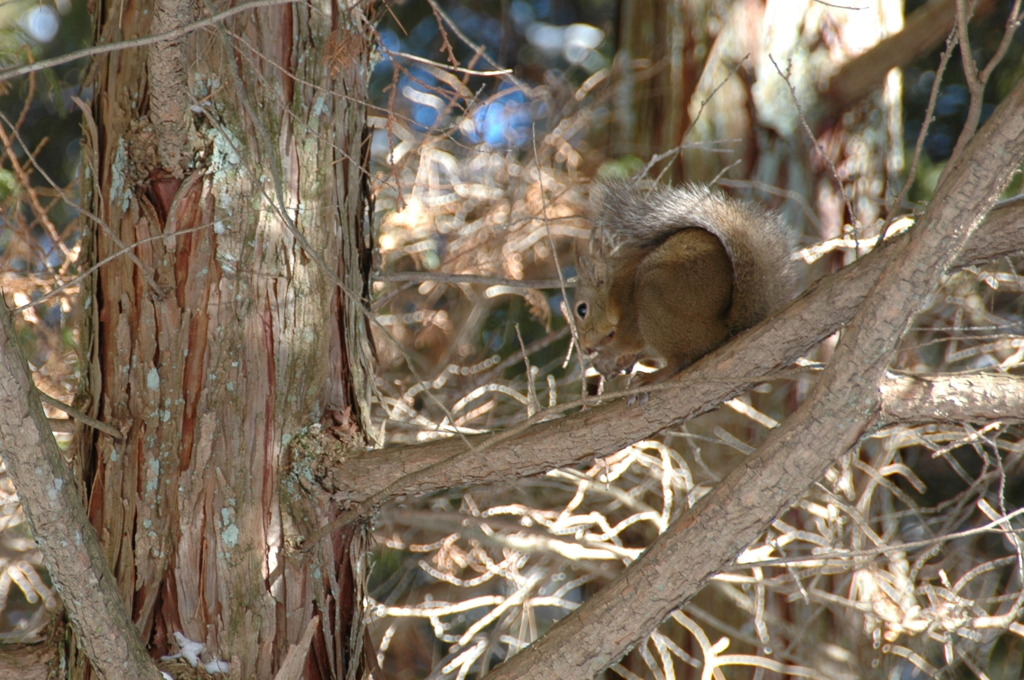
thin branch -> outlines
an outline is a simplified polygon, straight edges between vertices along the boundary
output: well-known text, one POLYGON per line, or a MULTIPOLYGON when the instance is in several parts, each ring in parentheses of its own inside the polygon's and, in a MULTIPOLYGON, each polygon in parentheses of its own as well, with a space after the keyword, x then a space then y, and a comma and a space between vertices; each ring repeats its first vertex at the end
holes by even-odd
POLYGON ((853 447, 878 415, 879 386, 887 366, 915 311, 938 286, 942 274, 953 266, 960 251, 1024 159, 1024 82, 1020 82, 994 113, 989 122, 964 149, 962 162, 938 187, 933 201, 916 227, 898 246, 899 264, 884 271, 841 338, 830 365, 816 383, 805 403, 769 436, 759 451, 733 470, 688 513, 682 516, 631 566, 525 650, 491 672, 492 680, 519 680, 593 677, 615 662, 672 611, 697 593, 715 573, 725 568, 846 451, 853 447))
MULTIPOLYGON (((489 56, 487 50, 468 36, 457 23, 453 21, 440 5, 434 0, 427 0, 434 14, 440 18, 457 37, 466 45, 475 50, 481 59, 490 65, 495 69, 503 68, 489 56)), ((513 74, 508 77, 512 83, 523 92, 527 94, 533 90, 513 74)), ((475 63, 475 59, 469 63, 475 63)), ((443 31, 443 26, 439 26, 443 31)))
POLYGON ((988 63, 984 68, 979 76, 982 83, 987 83, 994 70, 1006 55, 1017 31, 1020 27, 1022 19, 1021 10, 1022 12, 1021 0, 1014 0, 1014 4, 1008 15, 1006 27, 1002 38, 999 45, 988 63))
POLYGON ((445 64, 419 56, 400 51, 387 50, 386 53, 393 58, 397 57, 443 70, 466 75, 490 77, 506 75, 511 75, 513 71, 507 68, 483 71, 466 68, 458 66, 445 64))
MULTIPOLYGON (((165 292, 161 286, 155 280, 153 271, 145 266, 135 253, 121 241, 106 222, 96 215, 78 204, 59 186, 54 181, 41 166, 37 163, 34 155, 30 154, 27 157, 36 171, 58 195, 63 203, 73 208, 81 214, 94 222, 117 245, 122 248, 122 252, 128 256, 138 268, 141 274, 157 298, 162 298, 165 292)), ((96 139, 95 125, 88 107, 77 97, 70 98, 83 112, 84 124, 92 130, 93 138, 96 139)), ((0 121, 11 127, 14 137, 24 149, 28 149, 23 139, 4 114, 0 111, 0 121)))
MULTIPOLYGON (((915 59, 936 47, 954 29, 955 13, 955 0, 933 0, 913 12, 907 19, 903 28, 898 32, 883 39, 870 49, 844 63, 829 80, 825 90, 829 96, 822 98, 832 117, 837 117, 851 108, 853 104, 883 85, 886 74, 890 69, 904 67, 915 59)), ((983 0, 976 11, 975 15, 984 15, 996 7, 996 0, 983 0)))
POLYGON ((790 79, 789 70, 783 71, 770 53, 769 58, 779 75, 785 81, 792 102, 797 112, 799 120, 809 142, 812 146, 820 159, 827 167, 837 193, 841 196, 846 213, 852 217, 857 214, 852 205, 850 197, 844 185, 834 161, 830 155, 826 152, 821 143, 812 130, 795 87, 790 79))
POLYGON ((87 58, 131 48, 143 47, 166 41, 175 40, 195 31, 214 25, 236 15, 252 10, 299 2, 301 0, 255 0, 231 8, 170 31, 104 45, 97 45, 33 63, 0 71, 0 82, 31 73, 45 70, 81 59, 87 58))
POLYGON ((112 437, 116 441, 124 441, 124 435, 114 427, 88 415, 80 410, 61 401, 39 390, 38 395, 41 401, 67 414, 72 418, 85 424, 112 437))
MULTIPOLYGON (((451 274, 440 272, 397 272, 395 273, 380 273, 373 276, 375 280, 398 282, 410 282, 414 283, 433 282, 456 284, 469 284, 529 289, 561 289, 564 283, 558 279, 516 280, 503 277, 475 275, 451 274)), ((573 287, 572 283, 567 283, 565 287, 573 287)))
MULTIPOLYGON (((210 223, 177 231, 169 235, 163 233, 143 238, 127 245, 123 245, 119 250, 114 251, 74 277, 51 289, 44 294, 12 310, 17 313, 44 303, 58 296, 63 292, 87 279, 92 274, 110 262, 122 256, 131 255, 131 251, 140 246, 153 241, 179 237, 210 228, 214 225, 210 223)), ((137 261, 137 256, 134 256, 133 261, 137 261)))
POLYGON ((1020 25, 1020 0, 1015 0, 1002 40, 993 57, 983 70, 979 72, 970 42, 968 23, 974 12, 974 2, 967 0, 956 0, 957 28, 960 44, 960 51, 965 79, 970 95, 970 101, 964 126, 940 178, 940 183, 952 172, 950 168, 957 163, 963 150, 972 137, 980 122, 984 104, 984 90, 994 69, 1006 54, 1011 39, 1020 25))
POLYGON ((77 634, 77 638, 100 677, 109 679, 128 678, 158 680, 162 677, 147 652, 129 615, 94 529, 90 524, 72 473, 54 439, 31 380, 27 365, 18 348, 9 310, 0 295, 0 448, 39 546, 77 634))
MULTIPOLYGON (((43 227, 53 243, 58 247, 62 254, 65 263, 73 258, 70 250, 59 233, 57 227, 50 218, 48 209, 43 206, 40 200, 39 192, 35 190, 29 190, 24 192, 36 215, 36 219, 43 227)), ((0 139, 2 143, 12 171, 17 178, 19 186, 28 188, 33 186, 26 165, 18 156, 11 136, 0 124, 0 139)), ((18 140, 31 165, 36 166, 38 153, 33 151, 26 146, 18 133, 18 129, 12 126, 11 131, 12 135, 18 135, 18 140)), ((3 116, 2 121, 9 124, 7 119, 3 116)))
MULTIPOLYGON (((393 447, 346 457, 344 468, 332 471, 324 484, 338 499, 359 504, 372 498, 380 502, 393 494, 426 493, 465 484, 488 483, 538 474, 610 454, 678 423, 704 413, 766 379, 778 366, 788 364, 850 321, 879 275, 898 260, 906 234, 895 237, 846 268, 817 282, 805 295, 773 317, 692 366, 677 379, 649 388, 649 398, 641 414, 620 400, 609 402, 609 397, 577 401, 541 412, 512 430, 501 433, 393 447)), ((1024 250, 1024 196, 1001 203, 975 233, 956 266, 970 266, 1024 250)))
MULTIPOLYGON (((889 213, 894 214, 902 205, 908 193, 916 178, 925 141, 933 123, 933 117, 946 68, 957 44, 956 32, 951 32, 948 37, 946 47, 940 57, 922 123, 915 145, 913 154, 907 176, 900 191, 890 205, 889 213)), ((884 238, 892 223, 888 223, 879 238, 884 238)))

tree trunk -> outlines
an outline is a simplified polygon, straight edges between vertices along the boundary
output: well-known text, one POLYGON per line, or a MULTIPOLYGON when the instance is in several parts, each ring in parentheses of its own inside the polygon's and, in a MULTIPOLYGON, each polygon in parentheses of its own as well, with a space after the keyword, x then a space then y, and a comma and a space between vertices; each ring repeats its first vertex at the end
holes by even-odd
MULTIPOLYGON (((368 198, 365 189, 365 107, 371 28, 368 2, 338 2, 325 5, 284 4, 249 10, 156 45, 108 53, 95 63, 93 120, 88 127, 92 152, 94 256, 100 261, 132 248, 101 267, 94 283, 88 389, 93 413, 124 431, 125 442, 96 434, 80 437, 79 462, 90 515, 141 636, 154 656, 176 653, 183 637, 207 645, 201 661, 226 660, 234 677, 273 678, 293 645, 302 643, 288 663, 305 667, 302 678, 352 677, 359 667, 362 530, 350 526, 334 532, 307 554, 293 551, 295 544, 333 518, 334 509, 305 502, 297 474, 289 477, 289 441, 330 412, 339 437, 363 438, 369 358, 361 303, 365 292, 368 198)), ((170 32, 231 6, 228 2, 194 8, 178 0, 130 0, 96 6, 97 44, 170 32)))

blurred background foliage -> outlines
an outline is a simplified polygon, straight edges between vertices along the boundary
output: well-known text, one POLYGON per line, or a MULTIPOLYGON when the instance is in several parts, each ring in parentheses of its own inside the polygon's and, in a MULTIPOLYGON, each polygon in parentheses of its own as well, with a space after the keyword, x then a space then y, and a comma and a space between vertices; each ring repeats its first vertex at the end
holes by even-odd
MULTIPOLYGON (((801 232, 807 283, 856 259, 882 225, 926 203, 966 118, 970 101, 957 52, 936 88, 941 42, 846 109, 832 110, 829 83, 837 68, 900 27, 924 2, 879 1, 853 11, 818 3, 588 0, 396 0, 382 3, 370 112, 377 248, 371 312, 379 363, 377 419, 383 440, 401 442, 500 429, 598 388, 573 345, 565 314, 576 253, 589 239, 589 185, 597 176, 643 174, 669 182, 711 181, 781 209, 801 232), (932 93, 937 103, 911 185, 905 186, 932 93)), ((1020 678, 1024 673, 1020 523, 1022 445, 1019 428, 995 423, 979 429, 933 425, 889 428, 870 437, 724 573, 606 675, 627 678, 749 677, 1020 678)), ((391 678, 476 678, 536 637, 631 561, 798 405, 814 374, 809 367, 650 441, 641 442, 597 463, 496 487, 459 489, 389 505, 377 519, 370 605, 380 662, 391 678)), ((76 335, 84 263, 80 196, 89 179, 75 97, 88 101, 81 60, 1 83, 0 284, 16 316, 40 390, 70 404, 75 397, 82 340, 76 335)), ((1024 353, 1020 261, 957 274, 916 323, 895 365, 905 371, 1019 370, 1024 353)), ((37 640, 56 604, 9 481, 0 475, 0 642, 37 640)), ((40 60, 88 45, 91 34, 86 2, 35 0, 0 7, 0 69, 40 60)), ((1012 2, 982 2, 971 32, 974 57, 984 64, 1001 41, 1012 2)), ((985 116, 1020 77, 1024 42, 1018 32, 986 92, 985 116)), ((68 429, 62 413, 51 411, 56 431, 68 429)), ((828 341, 809 359, 828 360, 828 341)))
MULTIPOLYGON (((76 387, 78 362, 75 314, 79 247, 82 226, 78 210, 82 171, 80 114, 70 97, 89 97, 80 87, 85 63, 80 61, 17 78, 0 80, 0 260, 0 285, 9 306, 24 307, 15 318, 23 351, 33 367, 36 384, 46 393, 70 403, 76 387), (53 294, 63 284, 64 290, 53 294)), ((15 490, 0 459, 0 643, 38 641, 52 613, 60 609, 39 551, 33 542, 15 490)), ((16 0, 0 4, 0 68, 7 69, 53 57, 87 46, 91 40, 91 22, 84 0, 42 2, 16 0)), ((48 414, 60 419, 54 430, 71 429, 63 413, 52 411, 48 414)), ((67 444, 67 434, 57 433, 58 439, 67 444)))

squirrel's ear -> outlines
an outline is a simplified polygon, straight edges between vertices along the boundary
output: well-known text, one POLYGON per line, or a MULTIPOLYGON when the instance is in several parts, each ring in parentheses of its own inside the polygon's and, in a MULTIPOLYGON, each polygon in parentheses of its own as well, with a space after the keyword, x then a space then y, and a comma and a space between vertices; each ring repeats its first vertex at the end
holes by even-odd
POLYGON ((593 285, 601 283, 606 279, 607 273, 607 266, 604 260, 600 256, 594 257, 588 254, 580 254, 578 260, 578 273, 581 281, 585 281, 593 285))

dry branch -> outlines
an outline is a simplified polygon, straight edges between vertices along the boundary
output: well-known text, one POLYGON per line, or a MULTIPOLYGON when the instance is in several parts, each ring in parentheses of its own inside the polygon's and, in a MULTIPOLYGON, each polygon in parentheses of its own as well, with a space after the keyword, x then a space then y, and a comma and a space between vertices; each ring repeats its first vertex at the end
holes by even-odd
POLYGON ((770 435, 758 452, 728 474, 694 509, 675 522, 637 561, 528 648, 491 673, 492 680, 592 677, 612 664, 675 609, 699 591, 712 575, 725 567, 862 436, 878 417, 879 386, 888 364, 915 311, 927 300, 1024 158, 1024 84, 1020 82, 948 170, 924 216, 907 239, 894 247, 898 258, 881 275, 843 335, 831 363, 799 410, 770 435))
POLYGON ((888 425, 939 422, 952 423, 1001 421, 1007 423, 1024 423, 1024 378, 1011 375, 978 373, 956 375, 895 376, 880 384, 880 424, 888 425))
POLYGON ((280 5, 296 3, 300 0, 253 0, 171 30, 113 43, 99 44, 21 66, 0 70, 0 82, 37 72, 42 72, 64 64, 109 53, 157 44, 161 42, 177 40, 191 33, 224 21, 233 16, 258 9, 280 5))
MULTIPOLYGON (((817 282, 810 291, 779 314, 695 364, 678 378, 653 392, 641 413, 621 399, 560 418, 542 413, 514 432, 451 439, 363 452, 331 471, 325 485, 339 499, 358 503, 401 494, 431 492, 455 486, 494 482, 532 475, 610 454, 626 446, 707 411, 765 379, 776 367, 791 362, 851 320, 875 281, 895 260, 907 237, 904 233, 852 265, 817 282)), ((1024 249, 1024 198, 1003 202, 974 233, 955 265, 961 267, 980 264, 1024 249)))
POLYGON ((146 651, 130 618, 93 527, 89 522, 72 474, 52 435, 25 361, 20 352, 6 303, 0 297, 0 452, 14 481, 37 542, 86 654, 102 678, 134 678, 158 680, 161 676, 146 651))

